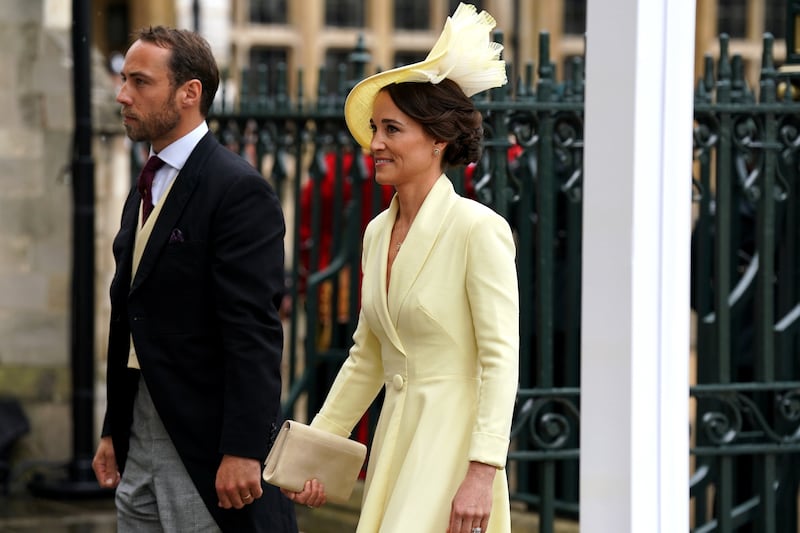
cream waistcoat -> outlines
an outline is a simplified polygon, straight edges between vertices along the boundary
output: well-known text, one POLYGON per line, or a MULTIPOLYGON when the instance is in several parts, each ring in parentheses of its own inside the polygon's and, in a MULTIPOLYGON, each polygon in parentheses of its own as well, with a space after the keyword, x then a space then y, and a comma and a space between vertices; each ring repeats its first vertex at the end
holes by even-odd
MULTIPOLYGON (((154 206, 153 210, 147 219, 144 225, 140 226, 137 223, 137 230, 135 239, 134 250, 132 261, 131 283, 133 283, 142 256, 147 243, 149 239, 156 221, 173 185, 176 180, 174 178, 168 185, 160 201, 154 206)), ((131 335, 128 368, 140 368, 133 341, 131 335)))

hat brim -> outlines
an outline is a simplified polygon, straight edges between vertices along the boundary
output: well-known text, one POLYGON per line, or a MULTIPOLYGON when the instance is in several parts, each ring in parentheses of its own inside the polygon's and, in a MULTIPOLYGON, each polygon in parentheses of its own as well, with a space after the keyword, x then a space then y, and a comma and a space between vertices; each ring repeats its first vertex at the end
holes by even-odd
POLYGON ((345 120, 348 128, 354 138, 364 149, 369 150, 372 136, 372 132, 370 123, 374 102, 377 95, 383 88, 392 84, 407 82, 430 82, 430 76, 420 70, 436 63, 439 59, 438 55, 434 57, 430 57, 420 62, 399 67, 375 74, 361 81, 351 90, 346 99, 344 107, 345 120))

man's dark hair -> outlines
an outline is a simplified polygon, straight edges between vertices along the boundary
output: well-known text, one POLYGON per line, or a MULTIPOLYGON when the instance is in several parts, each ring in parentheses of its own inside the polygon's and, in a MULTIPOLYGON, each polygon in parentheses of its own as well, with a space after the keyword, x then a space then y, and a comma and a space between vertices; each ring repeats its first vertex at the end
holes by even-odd
POLYGON ((175 88, 192 79, 198 79, 202 86, 202 96, 200 104, 200 111, 203 116, 207 116, 219 85, 219 70, 208 42, 201 36, 195 32, 159 26, 155 26, 141 29, 134 37, 141 41, 151 43, 163 48, 171 50, 171 57, 169 63, 171 82, 175 88))

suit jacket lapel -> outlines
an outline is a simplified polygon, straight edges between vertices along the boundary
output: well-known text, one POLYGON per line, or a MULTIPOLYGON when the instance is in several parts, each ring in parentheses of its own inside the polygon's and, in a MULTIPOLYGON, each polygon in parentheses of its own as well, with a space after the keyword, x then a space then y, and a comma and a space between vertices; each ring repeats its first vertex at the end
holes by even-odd
POLYGON ((131 286, 131 292, 137 289, 150 273, 164 247, 168 242, 170 233, 175 226, 191 196, 202 176, 202 168, 206 160, 218 142, 210 131, 199 142, 176 177, 175 181, 166 197, 162 200, 164 204, 156 220, 144 250, 131 286))
MULTIPOLYGON (((449 179, 443 174, 437 181, 425 199, 411 227, 393 264, 388 295, 388 308, 392 323, 397 324, 401 308, 414 282, 417 278, 436 242, 448 213, 458 198, 449 179)), ((388 255, 388 237, 391 233, 391 225, 389 225, 384 256, 388 255)), ((394 222, 393 216, 390 223, 394 222)))
POLYGON ((112 283, 111 291, 113 299, 120 298, 127 294, 130 289, 131 279, 132 259, 137 225, 139 217, 139 206, 142 199, 134 186, 130 192, 123 207, 119 232, 115 240, 114 249, 117 256, 118 271, 112 283))

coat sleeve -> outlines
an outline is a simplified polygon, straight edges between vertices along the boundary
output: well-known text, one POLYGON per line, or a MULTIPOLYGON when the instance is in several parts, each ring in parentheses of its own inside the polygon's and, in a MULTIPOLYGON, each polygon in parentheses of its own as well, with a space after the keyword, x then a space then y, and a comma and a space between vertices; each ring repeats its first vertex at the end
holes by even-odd
POLYGON ((263 459, 266 454, 270 425, 280 411, 282 339, 283 333, 278 311, 284 288, 284 221, 279 202, 274 192, 260 176, 251 173, 239 176, 227 190, 214 217, 215 229, 211 244, 211 270, 213 297, 224 357, 224 409, 222 433, 220 439, 220 453, 263 459))
MULTIPOLYGON (((353 428, 373 401, 383 385, 383 369, 380 344, 379 340, 371 330, 362 309, 353 338, 353 345, 334 382, 319 413, 312 422, 312 426, 343 436, 349 436, 353 428)), ((371 249, 370 227, 365 233, 362 260, 362 269, 371 249)))
POLYGON ((470 460, 503 467, 506 461, 513 410, 518 384, 519 334, 519 312, 517 275, 515 261, 515 246, 510 229, 506 221, 493 213, 490 217, 482 217, 473 225, 468 239, 466 287, 476 338, 479 364, 481 373, 476 422, 472 432, 469 455, 470 460))

